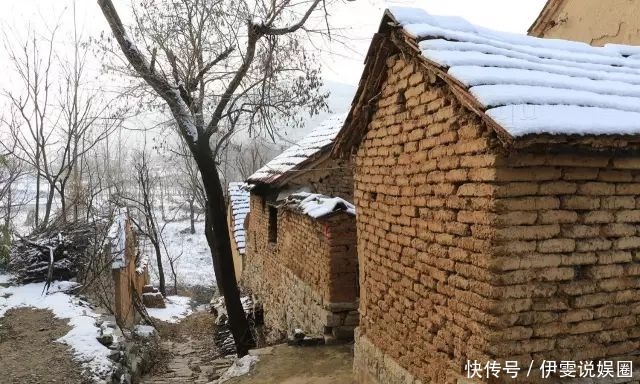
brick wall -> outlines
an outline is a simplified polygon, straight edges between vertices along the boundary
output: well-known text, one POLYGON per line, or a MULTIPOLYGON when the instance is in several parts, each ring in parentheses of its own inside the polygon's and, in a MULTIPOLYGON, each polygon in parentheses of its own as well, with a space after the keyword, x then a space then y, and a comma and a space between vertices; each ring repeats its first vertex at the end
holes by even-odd
POLYGON ((346 160, 332 159, 326 159, 314 165, 307 171, 297 173, 296 177, 291 179, 288 183, 288 187, 293 188, 301 188, 305 187, 310 189, 310 192, 323 194, 329 196, 335 196, 343 198, 348 201, 353 201, 353 172, 351 162, 346 160))
POLYGON ((268 238, 269 216, 269 207, 261 196, 252 193, 248 233, 247 251, 242 279, 243 285, 257 295, 264 304, 266 324, 286 333, 293 328, 300 328, 308 332, 321 334, 325 333, 325 327, 336 328, 336 332, 352 329, 357 323, 357 260, 355 245, 355 218, 345 213, 340 213, 319 219, 313 219, 306 215, 283 208, 277 210, 277 243, 271 243, 268 238))
POLYGON ((357 339, 355 369, 361 382, 399 383, 428 382, 454 382, 463 372, 465 360, 519 359, 529 364, 531 359, 564 360, 623 356, 640 347, 638 277, 640 266, 634 255, 640 246, 635 224, 640 218, 635 196, 640 190, 640 159, 626 159, 600 155, 503 154, 502 146, 476 115, 462 107, 443 82, 412 61, 391 57, 387 62, 388 75, 369 128, 355 155, 354 196, 356 205, 361 293, 360 304, 361 324, 357 339))
POLYGON ((640 191, 640 157, 627 157, 607 155, 565 155, 523 154, 499 158, 495 170, 477 177, 475 181, 495 184, 495 217, 478 218, 472 223, 480 231, 487 232, 489 219, 494 220, 497 229, 493 233, 495 257, 489 267, 496 275, 493 279, 493 289, 483 293, 477 289, 473 291, 488 298, 487 309, 504 328, 501 332, 487 339, 493 346, 486 351, 488 355, 522 355, 523 359, 574 360, 625 357, 640 348, 640 278, 640 258, 635 256, 640 247, 636 224, 640 221, 640 200, 636 198, 640 191))

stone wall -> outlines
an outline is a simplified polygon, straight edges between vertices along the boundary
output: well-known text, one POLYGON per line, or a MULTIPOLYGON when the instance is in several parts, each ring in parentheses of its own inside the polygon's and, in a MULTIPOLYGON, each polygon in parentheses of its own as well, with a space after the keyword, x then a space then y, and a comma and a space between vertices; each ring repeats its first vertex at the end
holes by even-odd
POLYGON ((393 57, 388 60, 388 75, 367 133, 357 151, 354 194, 357 213, 358 247, 361 292, 360 305, 361 322, 356 351, 355 370, 362 382, 397 383, 429 382, 448 383, 463 377, 466 360, 519 360, 527 366, 531 360, 573 360, 626 357, 640 346, 640 294, 640 264, 634 254, 640 247, 635 224, 640 220, 640 203, 635 197, 640 191, 640 159, 595 155, 503 154, 502 146, 476 115, 462 107, 442 82, 416 62, 393 57))
POLYGON ((355 218, 345 213, 339 213, 319 219, 313 219, 306 215, 283 208, 277 210, 277 242, 269 242, 269 207, 261 196, 252 193, 248 233, 247 251, 242 280, 243 285, 257 295, 264 305, 266 324, 285 333, 297 327, 309 333, 322 334, 333 331, 337 333, 352 330, 358 321, 357 308, 357 259, 355 251, 355 218))

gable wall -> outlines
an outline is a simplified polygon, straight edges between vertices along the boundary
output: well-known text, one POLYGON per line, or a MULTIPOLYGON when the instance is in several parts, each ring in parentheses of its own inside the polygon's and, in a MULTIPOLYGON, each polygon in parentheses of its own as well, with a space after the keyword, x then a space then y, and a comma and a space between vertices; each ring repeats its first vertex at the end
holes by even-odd
POLYGON ((360 309, 361 323, 356 339, 355 370, 361 383, 453 382, 466 374, 463 367, 466 361, 518 360, 527 367, 532 360, 576 360, 622 357, 626 360, 636 360, 630 354, 640 348, 640 234, 637 228, 640 218, 640 156, 589 154, 576 150, 571 154, 524 153, 507 154, 478 117, 461 107, 449 90, 415 62, 395 57, 388 59, 388 75, 375 113, 355 157, 355 189, 361 293, 360 309))
POLYGON ((297 176, 287 182, 287 188, 309 188, 311 193, 318 193, 330 196, 337 196, 351 202, 353 201, 353 171, 351 162, 347 160, 329 158, 314 165, 309 167, 312 170, 306 170, 303 172, 297 172, 297 176))
POLYGON ((499 146, 495 135, 487 130, 477 117, 462 107, 442 82, 411 61, 393 55, 387 62, 388 75, 375 113, 356 155, 354 196, 356 203, 361 293, 360 309, 361 323, 356 342, 355 369, 361 382, 406 383, 416 379, 444 383, 452 378, 451 372, 459 372, 466 356, 486 357, 489 333, 483 324, 490 316, 480 303, 489 293, 493 274, 490 270, 491 234, 473 225, 479 217, 488 216, 494 207, 493 189, 475 177, 496 162, 493 149, 499 146))
POLYGON ((564 0, 555 14, 550 20, 551 24, 543 34, 534 29, 532 35, 540 37, 565 39, 584 42, 596 46, 600 46, 609 43, 640 45, 640 6, 636 0, 564 0))

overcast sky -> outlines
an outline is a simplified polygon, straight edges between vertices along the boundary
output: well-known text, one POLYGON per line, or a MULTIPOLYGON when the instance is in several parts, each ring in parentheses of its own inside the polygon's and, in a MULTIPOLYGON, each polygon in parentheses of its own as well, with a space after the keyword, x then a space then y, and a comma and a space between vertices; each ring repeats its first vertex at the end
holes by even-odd
MULTIPOLYGON (((350 107, 355 87, 359 82, 363 66, 363 61, 373 34, 377 31, 384 9, 390 6, 408 6, 426 9, 430 13, 440 15, 454 15, 463 17, 473 23, 497 30, 524 33, 538 15, 546 0, 357 0, 353 1, 333 0, 333 7, 329 8, 329 20, 336 38, 331 41, 313 42, 321 61, 325 83, 332 95, 328 101, 331 113, 344 113, 350 107)), ((0 0, 0 28, 10 40, 23 41, 28 30, 37 30, 47 37, 46 26, 61 25, 57 35, 58 46, 66 44, 63 37, 71 37, 73 32, 73 0, 0 0)), ((111 33, 95 0, 76 0, 76 12, 79 28, 85 38, 90 35, 97 36, 102 32, 111 33)), ((12 69, 4 50, 4 44, 0 43, 0 68, 6 69, 0 79, 0 90, 10 89, 14 92, 21 92, 22 85, 14 81, 15 76, 11 74, 12 69)), ((153 126, 167 118, 156 113, 141 113, 127 120, 125 126, 139 128, 145 126, 153 126)), ((87 65, 96 73, 84 82, 100 82, 100 87, 118 92, 120 80, 107 82, 104 77, 99 77, 100 62, 95 60, 87 65)), ((327 112, 305 120, 305 128, 300 130, 285 130, 288 140, 297 140, 327 117, 327 112)), ((131 21, 131 0, 113 0, 124 22, 131 21)), ((324 19, 318 16, 316 20, 309 20, 313 27, 324 27, 324 19)), ((5 102, 0 99, 0 106, 5 102)))
MULTIPOLYGON (((331 25, 336 28, 339 35, 348 36, 348 40, 338 38, 336 42, 322 46, 321 60, 324 66, 324 75, 327 80, 357 85, 362 69, 362 61, 372 35, 378 27, 383 10, 389 6, 408 6, 424 8, 430 13, 442 15, 455 15, 463 17, 474 23, 494 29, 519 33, 524 33, 538 14, 546 0, 363 0, 347 1, 339 0, 334 7, 329 9, 331 25)), ((62 19, 61 34, 71 33, 71 7, 74 0, 0 0, 0 21, 5 31, 7 27, 15 31, 26 31, 30 26, 37 29, 46 24, 55 25, 62 19)), ((108 29, 95 0, 77 0, 76 5, 79 24, 86 34, 97 34, 108 29)), ((124 19, 131 0, 114 0, 124 19)), ((6 54, 0 55, 0 65, 6 66, 6 54)), ((4 77, 3 82, 10 80, 4 77)))

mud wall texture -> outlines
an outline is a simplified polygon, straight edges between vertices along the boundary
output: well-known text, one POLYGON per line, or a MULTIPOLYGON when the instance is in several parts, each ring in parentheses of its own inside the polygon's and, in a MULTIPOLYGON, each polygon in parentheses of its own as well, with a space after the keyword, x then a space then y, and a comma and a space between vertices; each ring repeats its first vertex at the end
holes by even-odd
POLYGON ((307 215, 289 209, 270 207, 261 196, 253 194, 251 198, 247 251, 242 279, 242 284, 256 294, 264 306, 266 324, 284 333, 299 328, 309 333, 322 334, 333 332, 340 336, 351 333, 358 322, 357 305, 358 293, 355 218, 345 213, 339 213, 315 220, 307 215), (274 221, 277 220, 275 240, 272 233, 274 221))
POLYGON ((414 61, 393 57, 387 61, 388 75, 367 133, 356 153, 354 171, 360 277, 360 324, 355 369, 362 382, 411 383, 415 380, 440 383, 453 382, 465 375, 463 368, 467 360, 518 360, 527 366, 531 360, 580 360, 600 358, 634 360, 631 354, 640 347, 640 269, 638 224, 640 210, 640 158, 610 153, 505 153, 497 137, 479 118, 461 105, 441 80, 414 61))

